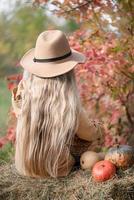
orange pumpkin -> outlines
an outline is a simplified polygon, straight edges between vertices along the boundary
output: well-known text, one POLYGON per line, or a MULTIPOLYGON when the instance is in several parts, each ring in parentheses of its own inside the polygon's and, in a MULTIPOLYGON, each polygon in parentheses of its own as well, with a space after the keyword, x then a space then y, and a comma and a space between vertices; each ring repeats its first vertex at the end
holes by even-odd
POLYGON ((118 167, 123 168, 121 169, 126 169, 133 165, 134 163, 134 148, 132 146, 126 145, 118 145, 115 147, 110 148, 108 152, 107 152, 105 156, 105 160, 106 160, 110 161, 118 167))

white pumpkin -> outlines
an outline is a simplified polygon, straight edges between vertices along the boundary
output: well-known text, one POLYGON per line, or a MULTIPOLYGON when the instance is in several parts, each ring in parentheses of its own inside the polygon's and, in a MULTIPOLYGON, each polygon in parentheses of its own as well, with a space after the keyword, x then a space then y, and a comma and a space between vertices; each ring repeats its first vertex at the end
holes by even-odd
POLYGON ((82 169, 87 169, 91 170, 92 168, 95 164, 96 163, 99 161, 104 159, 104 154, 102 153, 97 153, 93 151, 87 151, 82 154, 81 155, 80 160, 80 164, 82 169))

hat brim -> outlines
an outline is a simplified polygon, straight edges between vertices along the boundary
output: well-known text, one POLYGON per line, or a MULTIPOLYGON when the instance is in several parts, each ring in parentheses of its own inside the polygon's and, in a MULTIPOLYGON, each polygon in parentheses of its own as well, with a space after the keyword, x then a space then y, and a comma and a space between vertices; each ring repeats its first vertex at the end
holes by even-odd
POLYGON ((52 77, 60 75, 65 73, 69 71, 75 67, 78 63, 84 63, 86 60, 86 56, 83 54, 71 48, 72 54, 66 58, 64 59, 52 62, 44 63, 34 62, 33 60, 34 56, 34 52, 35 48, 33 48, 26 52, 20 61, 21 66, 28 71, 33 74, 38 75, 36 76, 47 77, 52 77))

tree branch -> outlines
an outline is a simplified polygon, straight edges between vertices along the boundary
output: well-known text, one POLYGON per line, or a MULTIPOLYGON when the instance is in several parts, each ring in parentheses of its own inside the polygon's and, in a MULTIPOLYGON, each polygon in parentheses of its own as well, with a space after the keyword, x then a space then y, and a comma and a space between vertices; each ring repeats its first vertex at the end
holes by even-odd
POLYGON ((85 3, 83 3, 77 6, 70 8, 72 9, 66 10, 59 12, 60 14, 67 13, 71 12, 77 9, 90 4, 92 1, 90 0, 85 3))

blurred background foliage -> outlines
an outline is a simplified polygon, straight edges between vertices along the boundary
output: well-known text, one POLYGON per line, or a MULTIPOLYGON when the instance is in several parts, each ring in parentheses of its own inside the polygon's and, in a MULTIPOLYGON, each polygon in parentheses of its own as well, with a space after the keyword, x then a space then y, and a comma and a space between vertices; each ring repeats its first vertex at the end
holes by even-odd
POLYGON ((56 21, 54 17, 47 14, 45 12, 42 8, 33 7, 32 5, 27 3, 23 3, 16 1, 16 3, 13 8, 12 11, 1 12, 0 17, 0 57, 1 61, 0 70, 0 77, 2 77, 9 74, 12 74, 18 70, 17 66, 20 58, 28 49, 34 47, 35 42, 37 37, 39 33, 48 28, 55 28, 70 32, 74 30, 79 27, 73 20, 63 21, 61 24, 60 21, 56 21))

